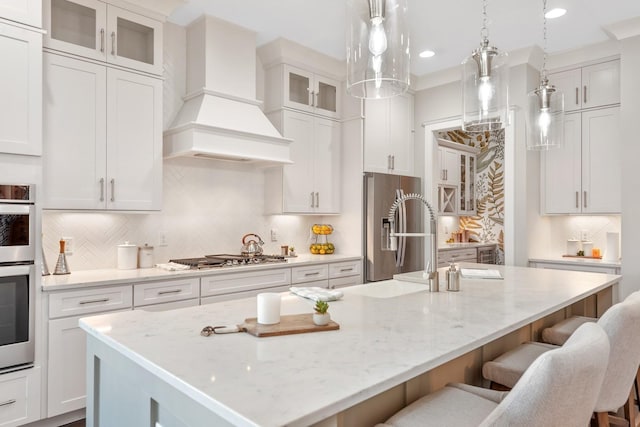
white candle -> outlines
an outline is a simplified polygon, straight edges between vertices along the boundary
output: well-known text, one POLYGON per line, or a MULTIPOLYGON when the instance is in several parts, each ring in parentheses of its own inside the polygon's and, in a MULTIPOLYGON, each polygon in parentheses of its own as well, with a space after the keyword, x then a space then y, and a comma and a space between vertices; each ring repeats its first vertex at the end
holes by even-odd
POLYGON ((257 322, 265 325, 276 324, 280 322, 280 308, 281 298, 279 293, 261 293, 257 295, 257 322))

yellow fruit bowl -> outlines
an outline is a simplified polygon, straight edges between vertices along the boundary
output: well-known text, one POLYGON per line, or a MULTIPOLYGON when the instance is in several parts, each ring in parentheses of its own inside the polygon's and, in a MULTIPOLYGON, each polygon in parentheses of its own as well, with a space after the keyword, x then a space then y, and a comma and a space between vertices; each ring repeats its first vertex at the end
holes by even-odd
POLYGON ((310 245, 310 250, 311 254, 318 254, 322 255, 333 254, 335 250, 335 246, 331 243, 314 243, 310 245))
POLYGON ((327 224, 314 224, 312 227, 312 232, 317 235, 328 235, 332 233, 333 232, 333 228, 331 225, 327 224))

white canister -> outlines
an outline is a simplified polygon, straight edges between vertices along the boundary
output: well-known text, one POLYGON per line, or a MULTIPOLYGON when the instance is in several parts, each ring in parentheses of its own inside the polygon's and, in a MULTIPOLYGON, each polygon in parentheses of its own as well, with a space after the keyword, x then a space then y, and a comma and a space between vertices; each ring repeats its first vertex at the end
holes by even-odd
POLYGON ((579 240, 570 239, 568 240, 567 241, 567 255, 571 255, 575 256, 579 250, 579 240))
POLYGON ((280 314, 281 296, 277 293, 261 293, 257 295, 257 322, 264 325, 276 324, 280 322, 280 314))
POLYGON ((138 249, 137 245, 129 243, 128 241, 124 241, 126 242, 117 246, 117 269, 137 269, 137 261, 138 249))
POLYGON ((149 268, 153 267, 154 262, 153 261, 153 247, 146 244, 138 249, 138 264, 139 268, 149 268))
POLYGON ((582 249, 584 253, 584 256, 588 257, 592 257, 593 242, 589 241, 582 241, 582 249))

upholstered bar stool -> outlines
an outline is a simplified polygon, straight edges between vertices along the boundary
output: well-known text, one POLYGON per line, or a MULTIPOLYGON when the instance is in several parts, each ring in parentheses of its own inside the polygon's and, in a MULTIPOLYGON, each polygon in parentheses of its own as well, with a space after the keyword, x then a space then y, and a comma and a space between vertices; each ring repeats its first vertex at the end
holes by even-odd
POLYGON ((415 427, 436 426, 440 427, 491 426, 506 426, 533 427, 557 425, 583 427, 588 425, 604 376, 608 363, 609 343, 606 334, 599 325, 593 323, 581 326, 563 346, 547 352, 537 359, 523 375, 522 381, 509 392, 501 392, 463 384, 451 384, 410 404, 378 427, 415 427))
MULTIPOLYGON (((604 381, 594 410, 597 414, 600 425, 608 425, 609 419, 608 412, 615 412, 621 407, 625 406, 625 416, 633 427, 635 422, 635 407, 633 403, 632 386, 636 377, 637 369, 640 362, 640 336, 637 332, 637 327, 640 323, 640 298, 628 298, 622 303, 616 304, 607 311, 597 322, 608 335, 611 347, 611 354, 604 381)), ((557 347, 541 343, 526 343, 500 356, 493 361, 485 363, 483 367, 483 376, 494 383, 500 384, 507 387, 514 387, 518 382, 520 377, 537 357, 557 347)), ((582 327, 594 322, 586 322, 582 327)))

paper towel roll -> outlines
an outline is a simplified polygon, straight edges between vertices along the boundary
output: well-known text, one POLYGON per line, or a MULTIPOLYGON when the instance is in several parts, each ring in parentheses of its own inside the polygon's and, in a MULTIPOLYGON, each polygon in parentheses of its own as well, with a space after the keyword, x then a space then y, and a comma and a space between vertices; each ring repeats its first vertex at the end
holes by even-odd
POLYGON ((620 237, 618 232, 606 232, 606 246, 605 253, 603 258, 608 261, 618 261, 620 257, 620 237))

